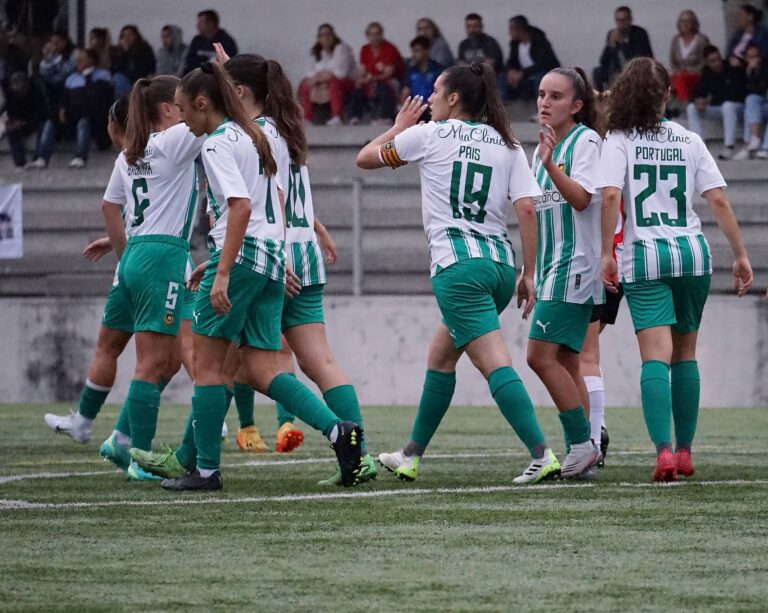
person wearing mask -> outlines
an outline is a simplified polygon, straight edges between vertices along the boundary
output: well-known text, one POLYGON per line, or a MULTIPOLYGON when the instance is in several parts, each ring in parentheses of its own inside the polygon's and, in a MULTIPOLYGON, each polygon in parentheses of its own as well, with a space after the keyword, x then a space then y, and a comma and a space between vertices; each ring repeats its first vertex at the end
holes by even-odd
POLYGON ((509 20, 510 50, 509 58, 506 64, 506 74, 509 98, 517 98, 532 99, 537 96, 539 83, 545 74, 549 71, 560 66, 559 60, 545 34, 541 29, 530 25, 526 17, 518 14, 509 20))
POLYGON ((677 32, 672 39, 670 49, 670 60, 672 88, 677 100, 683 103, 688 103, 691 99, 698 86, 702 70, 704 66, 704 49, 710 45, 709 38, 699 32, 699 21, 696 14, 690 10, 685 10, 680 13, 677 22, 677 32))
POLYGON ((161 46, 158 50, 156 55, 157 61, 157 75, 178 75, 181 70, 187 46, 183 41, 182 29, 175 25, 165 25, 161 31, 161 46))
POLYGON ((434 21, 428 18, 420 18, 416 24, 416 35, 426 37, 430 42, 430 59, 444 67, 452 66, 455 62, 454 57, 449 45, 445 40, 440 30, 434 21))
POLYGON ((119 51, 113 62, 112 69, 114 86, 118 97, 126 94, 138 79, 147 78, 154 74, 156 70, 156 62, 153 50, 141 34, 138 28, 134 25, 126 25, 121 30, 119 38, 119 51))
POLYGON ((40 81, 30 79, 25 72, 18 71, 11 74, 6 102, 7 122, 7 135, 12 158, 16 169, 31 168, 44 169, 50 160, 53 143, 53 127, 49 115, 49 106, 44 86, 40 81), (34 134, 38 135, 33 160, 28 164, 25 150, 26 140, 34 134))
POLYGON ((749 4, 741 5, 737 14, 737 29, 734 33, 729 43, 728 50, 728 54, 729 58, 733 57, 744 62, 748 45, 753 44, 757 46, 764 57, 768 57, 768 29, 761 23, 763 18, 763 12, 749 4))
POLYGON ((191 41, 184 61, 182 73, 185 74, 215 58, 214 43, 220 43, 229 56, 235 56, 238 52, 238 47, 236 42, 224 29, 220 28, 220 21, 219 14, 214 10, 209 10, 200 11, 197 16, 197 26, 198 34, 191 41))
POLYGON ((633 18, 631 9, 626 6, 620 6, 615 10, 614 15, 616 27, 608 32, 605 45, 599 61, 599 65, 594 71, 593 79, 595 87, 600 91, 608 88, 610 83, 621 71, 624 65, 631 59, 638 57, 653 57, 652 51, 647 31, 641 27, 633 25, 633 18))

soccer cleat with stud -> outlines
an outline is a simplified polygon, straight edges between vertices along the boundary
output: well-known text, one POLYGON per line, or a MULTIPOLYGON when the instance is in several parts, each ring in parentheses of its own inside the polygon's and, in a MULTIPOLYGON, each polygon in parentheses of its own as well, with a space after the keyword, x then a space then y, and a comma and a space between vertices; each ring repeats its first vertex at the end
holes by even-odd
POLYGON ((288 453, 299 447, 303 443, 304 437, 302 431, 295 427, 292 422, 286 422, 279 427, 276 439, 275 450, 278 453, 288 453))
MULTIPOLYGON (((370 454, 367 454, 361 458, 360 467, 360 472, 358 478, 358 483, 362 483, 374 480, 378 473, 374 459, 370 454)), ((317 485, 326 486, 342 486, 340 469, 337 469, 333 475, 327 479, 319 481, 317 485)))
POLYGON ((142 470, 162 478, 169 479, 174 479, 183 475, 187 470, 179 462, 173 449, 165 445, 160 453, 156 453, 135 448, 130 448, 130 455, 133 460, 142 470))
POLYGON ((72 411, 67 415, 60 416, 50 413, 45 414, 44 419, 49 428, 58 433, 65 434, 77 442, 82 444, 86 443, 90 440, 92 432, 91 422, 86 422, 83 418, 79 418, 78 412, 72 411))
POLYGON ((130 481, 158 481, 163 479, 163 477, 155 475, 140 468, 136 462, 132 461, 127 469, 126 473, 130 481))
POLYGON ((677 471, 675 458, 672 452, 669 448, 664 448, 658 455, 655 469, 653 477, 653 482, 672 482, 677 480, 677 471))
POLYGON ((226 422, 223 422, 222 427, 221 438, 222 442, 226 442, 229 433, 228 428, 226 422))
POLYGON ((161 482, 161 487, 166 490, 171 491, 217 491, 222 489, 223 483, 220 471, 217 470, 208 477, 203 477, 197 468, 195 470, 186 472, 184 475, 175 479, 166 479, 161 482))
POLYGON ((675 454, 675 461, 677 474, 686 477, 692 477, 695 471, 694 465, 693 464, 690 450, 686 449, 678 449, 675 454))
POLYGON ((264 453, 268 451, 268 448, 260 433, 255 425, 251 425, 240 429, 236 436, 236 441, 238 446, 243 452, 250 453, 264 453))
POLYGON ((336 424, 337 432, 336 440, 331 446, 334 450, 336 454, 340 469, 342 486, 349 487, 357 484, 361 468, 361 446, 363 439, 363 431, 355 422, 343 421, 336 424))
POLYGON ((120 445, 116 442, 114 434, 112 435, 100 445, 99 454, 106 461, 110 461, 123 471, 127 471, 128 468, 131 462, 131 457, 128 448, 120 445))
POLYGON ((570 478, 575 477, 597 462, 599 451, 597 447, 590 439, 583 443, 571 445, 570 451, 561 466, 561 478, 570 478))
POLYGON ((542 458, 534 459, 532 461, 523 473, 519 476, 513 479, 513 483, 518 484, 534 484, 542 481, 555 478, 560 472, 560 464, 552 450, 547 448, 542 458))
POLYGON ((394 473, 397 478, 403 481, 414 481, 418 475, 418 470, 420 463, 420 456, 406 456, 401 449, 392 453, 383 453, 378 455, 378 463, 389 471, 394 473))
POLYGON ((605 426, 601 426, 600 447, 600 451, 601 455, 598 459, 597 467, 604 467, 610 440, 607 430, 605 426))

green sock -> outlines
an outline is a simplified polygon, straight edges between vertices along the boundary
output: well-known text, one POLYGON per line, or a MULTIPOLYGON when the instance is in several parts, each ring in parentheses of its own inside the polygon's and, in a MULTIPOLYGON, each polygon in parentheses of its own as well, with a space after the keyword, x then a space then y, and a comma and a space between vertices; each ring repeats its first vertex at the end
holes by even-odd
POLYGON ((234 397, 238 414, 241 429, 255 424, 254 415, 254 390, 250 385, 242 383, 234 383, 234 397))
POLYGON ((427 369, 417 414, 412 429, 411 440, 422 448, 422 452, 429 444, 447 411, 451 403, 455 388, 456 380, 455 372, 448 373, 427 369))
POLYGON ((672 409, 675 431, 676 445, 678 449, 683 448, 690 450, 696 429, 699 409, 700 391, 700 376, 696 360, 678 362, 671 365, 671 383, 672 409))
POLYGON ((171 380, 165 379, 161 379, 158 385, 159 392, 162 394, 162 393, 167 386, 170 381, 171 380))
POLYGON ((340 421, 326 405, 295 377, 285 373, 281 373, 274 378, 268 388, 267 395, 274 400, 284 405, 286 409, 306 423, 316 429, 322 431, 325 436, 329 435, 335 425, 340 421))
POLYGON ((130 438, 131 434, 130 421, 128 406, 125 402, 121 408, 114 426, 114 430, 118 431, 124 434, 130 438))
POLYGON ((133 380, 130 385, 128 395, 125 401, 130 421, 131 443, 133 447, 146 451, 150 451, 152 442, 156 432, 160 398, 160 393, 157 384, 139 380, 133 380))
POLYGON ((87 380, 80 397, 79 409, 78 411, 80 415, 91 420, 95 419, 102 407, 111 389, 109 388, 98 386, 87 380))
MULTIPOLYGON (((293 423, 296 417, 286 410, 286 409, 281 403, 277 402, 276 405, 276 415, 279 429, 284 423, 293 423)), ((292 377, 296 377, 295 373, 284 373, 292 377)))
POLYGON ((658 450, 665 447, 671 447, 672 398, 670 380, 670 366, 664 362, 653 360, 642 363, 641 375, 641 398, 643 414, 650 437, 658 450))
MULTIPOLYGON (((323 399, 332 412, 343 421, 351 421, 355 423, 362 429, 364 429, 364 424, 358 399, 354 387, 350 384, 345 384, 327 390, 323 395, 323 399)), ((367 446, 364 436, 361 445, 361 451, 362 455, 366 455, 367 451, 367 446)))
POLYGON ((202 469, 215 470, 219 468, 221 457, 221 435, 222 427, 227 410, 227 402, 226 387, 222 385, 211 385, 207 386, 195 386, 192 402, 192 414, 194 421, 194 439, 197 452, 197 466, 202 469))
POLYGON ((566 446, 569 450, 571 445, 581 444, 590 440, 591 434, 591 429, 589 421, 586 417, 584 410, 582 406, 577 407, 559 413, 559 417, 564 430, 565 436, 566 446))
POLYGON ((189 470, 193 470, 197 462, 197 450, 195 446, 194 431, 193 423, 194 419, 192 410, 187 417, 183 438, 175 453, 176 457, 180 464, 189 470))
POLYGON ((519 376, 512 367, 506 366, 494 370, 488 378, 489 389, 502 414, 528 449, 532 456, 536 458, 542 457, 546 448, 545 439, 537 421, 534 408, 530 398, 519 376))

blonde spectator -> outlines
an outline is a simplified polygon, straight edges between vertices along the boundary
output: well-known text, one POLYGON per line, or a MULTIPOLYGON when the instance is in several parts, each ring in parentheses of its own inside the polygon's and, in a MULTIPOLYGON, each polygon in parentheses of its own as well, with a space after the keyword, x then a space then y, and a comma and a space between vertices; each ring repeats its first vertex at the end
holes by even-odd
POLYGON ((671 42, 670 53, 671 80, 673 92, 678 100, 683 103, 690 101, 699 83, 701 72, 704 66, 704 49, 711 44, 708 37, 699 32, 699 21, 696 14, 690 10, 685 10, 680 13, 677 22, 678 33, 674 35, 671 42))

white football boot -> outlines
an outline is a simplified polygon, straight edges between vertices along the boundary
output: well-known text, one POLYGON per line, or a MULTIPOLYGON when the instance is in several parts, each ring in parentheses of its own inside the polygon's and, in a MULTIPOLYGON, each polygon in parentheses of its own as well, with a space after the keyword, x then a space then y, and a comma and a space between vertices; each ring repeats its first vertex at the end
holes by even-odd
POLYGON ((76 411, 72 411, 67 415, 61 416, 50 413, 45 414, 44 419, 47 425, 56 432, 68 435, 75 441, 81 443, 86 443, 90 440, 92 432, 92 421, 80 416, 76 411))
POLYGON ((571 449, 564 461, 561 468, 561 478, 570 478, 581 474, 588 468, 596 464, 599 456, 599 450, 591 439, 584 443, 571 445, 571 449))
POLYGON ((534 484, 547 479, 551 479, 557 476, 560 471, 560 464, 552 450, 547 448, 543 456, 533 460, 521 475, 513 479, 513 483, 518 484, 534 484))

